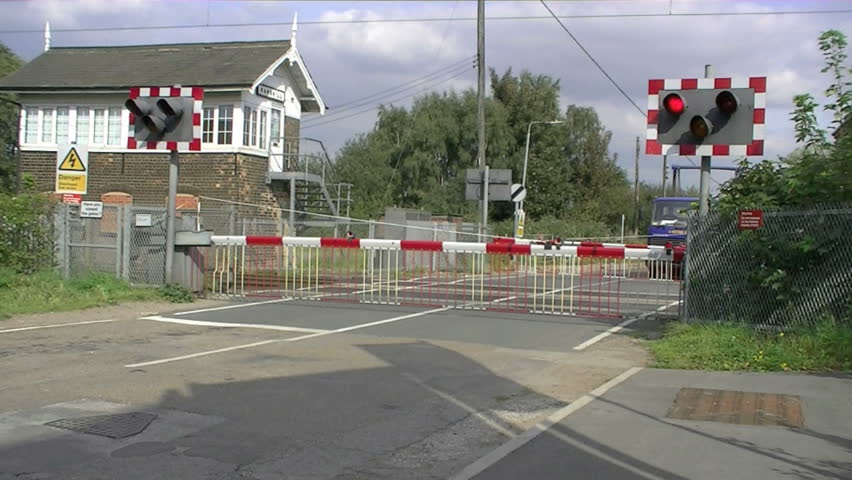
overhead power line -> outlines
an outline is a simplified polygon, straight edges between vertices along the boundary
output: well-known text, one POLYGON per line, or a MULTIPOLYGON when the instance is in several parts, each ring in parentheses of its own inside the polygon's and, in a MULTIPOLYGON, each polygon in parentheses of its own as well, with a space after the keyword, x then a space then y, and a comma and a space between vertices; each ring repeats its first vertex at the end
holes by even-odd
MULTIPOLYGON (((465 69, 451 76, 425 87, 421 90, 403 96, 389 100, 381 103, 393 103, 413 97, 425 91, 447 82, 461 76, 470 71, 466 67, 465 69)), ((326 121, 317 121, 317 122, 302 126, 303 129, 312 128, 340 121, 367 113, 375 110, 381 106, 377 104, 372 106, 369 108, 346 115, 330 119, 326 121)))
MULTIPOLYGON (((343 103, 338 106, 330 108, 331 112, 326 118, 335 116, 365 105, 380 103, 385 98, 416 88, 421 85, 437 78, 457 73, 463 69, 465 70, 469 68, 468 63, 475 57, 471 56, 453 64, 418 78, 372 94, 343 103)), ((316 119, 322 121, 325 119, 316 119)))
MULTIPOLYGON (((554 19, 558 22, 561 27, 570 37, 583 52, 620 93, 628 100, 644 118, 647 118, 647 112, 638 105, 615 80, 583 45, 546 3, 545 0, 540 0, 540 2, 548 11, 554 19)), ((693 166, 697 166, 690 156, 684 156, 693 166)), ((714 179, 711 174, 710 179, 718 185, 722 185, 718 181, 714 179)))
MULTIPOLYGON (((792 15, 824 15, 847 14, 852 13, 852 9, 837 9, 833 10, 811 10, 760 12, 705 12, 683 13, 652 13, 573 15, 558 15, 558 19, 658 18, 667 17, 716 17, 721 16, 732 17, 755 16, 792 15)), ((58 33, 124 31, 218 28, 231 28, 275 26, 288 26, 293 24, 290 20, 281 22, 250 22, 212 24, 208 22, 203 23, 153 26, 97 27, 63 28, 52 28, 51 32, 58 33)), ((457 17, 453 18, 437 17, 416 18, 363 19, 299 21, 299 26, 322 25, 410 23, 458 22, 467 22, 476 21, 476 17, 457 17)), ((538 20, 551 19, 551 16, 528 16, 497 16, 487 17, 486 21, 499 21, 538 20)), ((43 33, 44 28, 32 28, 30 29, 18 29, 0 30, 0 34, 20 34, 43 33)))

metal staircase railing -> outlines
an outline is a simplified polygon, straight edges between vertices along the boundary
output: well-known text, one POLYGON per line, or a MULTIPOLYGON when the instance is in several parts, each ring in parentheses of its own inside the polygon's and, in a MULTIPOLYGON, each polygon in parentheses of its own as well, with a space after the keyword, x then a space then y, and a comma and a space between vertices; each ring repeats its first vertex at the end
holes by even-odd
POLYGON ((310 223, 337 227, 337 224, 347 223, 343 220, 350 215, 352 200, 351 190, 352 184, 338 182, 334 166, 323 143, 317 139, 302 137, 280 137, 272 140, 268 153, 270 163, 268 181, 284 181, 290 193, 290 212, 290 222, 295 225, 298 219, 302 225, 310 223), (318 144, 321 151, 314 153, 302 153, 300 142, 304 140, 318 144), (293 153, 291 148, 285 148, 279 153, 273 152, 273 145, 278 146, 275 142, 284 142, 285 147, 295 141, 299 145, 299 149, 293 153), (344 217, 339 220, 333 220, 326 217, 311 217, 310 212, 337 217, 344 217), (295 211, 300 211, 298 216, 295 211))

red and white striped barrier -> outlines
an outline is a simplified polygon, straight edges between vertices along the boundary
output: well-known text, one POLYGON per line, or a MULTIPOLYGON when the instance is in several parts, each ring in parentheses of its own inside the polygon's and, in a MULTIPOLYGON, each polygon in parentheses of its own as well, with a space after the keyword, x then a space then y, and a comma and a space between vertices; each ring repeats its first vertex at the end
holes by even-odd
POLYGON ((649 260, 672 260, 678 263, 685 253, 683 247, 668 248, 663 246, 585 242, 560 244, 517 243, 511 239, 498 239, 492 243, 404 240, 370 239, 323 237, 234 236, 212 236, 212 244, 217 245, 308 247, 322 248, 413 251, 453 253, 486 253, 490 254, 563 256, 568 257, 649 260))

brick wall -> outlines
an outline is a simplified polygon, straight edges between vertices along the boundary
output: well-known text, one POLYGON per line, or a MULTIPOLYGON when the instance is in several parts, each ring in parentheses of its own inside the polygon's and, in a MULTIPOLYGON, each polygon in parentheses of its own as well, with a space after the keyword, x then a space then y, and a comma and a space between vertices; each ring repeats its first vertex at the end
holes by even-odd
MULTIPOLYGON (((267 206, 278 206, 278 201, 266 182, 267 158, 239 153, 181 153, 180 163, 178 193, 207 196, 227 200, 267 206)), ((89 152, 89 168, 88 191, 83 200, 101 201, 101 194, 112 192, 125 192, 133 196, 133 204, 165 205, 168 186, 168 153, 123 153, 89 152)), ((20 155, 22 173, 33 175, 40 191, 53 191, 55 180, 56 153, 23 151, 20 155)))

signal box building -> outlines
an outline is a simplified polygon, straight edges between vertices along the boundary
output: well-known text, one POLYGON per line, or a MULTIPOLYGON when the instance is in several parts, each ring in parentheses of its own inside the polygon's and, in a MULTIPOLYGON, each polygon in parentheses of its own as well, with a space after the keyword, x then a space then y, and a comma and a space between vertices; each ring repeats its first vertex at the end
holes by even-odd
POLYGON ((89 152, 88 187, 84 200, 164 206, 167 193, 169 152, 164 150, 128 150, 127 139, 133 134, 125 104, 131 87, 197 86, 204 88, 201 152, 180 153, 179 203, 185 208, 193 208, 201 195, 254 205, 285 206, 291 197, 284 191, 296 185, 286 161, 288 154, 298 154, 301 116, 311 113, 324 114, 326 108, 295 44, 295 29, 291 41, 238 42, 102 47, 46 48, 45 52, 0 82, 0 91, 14 92, 20 104, 19 163, 20 173, 33 175, 42 191, 54 191, 57 145, 72 143, 87 146, 89 152))

